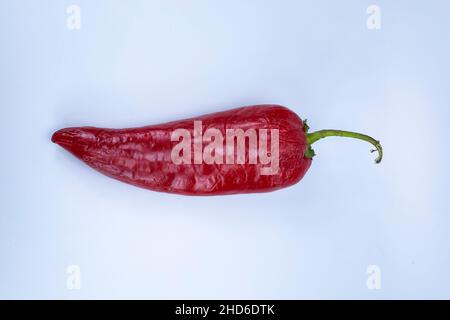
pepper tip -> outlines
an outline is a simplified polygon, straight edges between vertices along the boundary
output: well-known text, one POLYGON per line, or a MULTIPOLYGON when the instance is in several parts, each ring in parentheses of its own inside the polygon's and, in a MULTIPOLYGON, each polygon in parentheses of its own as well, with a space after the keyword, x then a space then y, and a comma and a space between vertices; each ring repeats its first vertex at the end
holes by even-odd
POLYGON ((51 137, 51 142, 56 143, 57 143, 57 139, 58 133, 60 131, 57 131, 53 133, 51 137))

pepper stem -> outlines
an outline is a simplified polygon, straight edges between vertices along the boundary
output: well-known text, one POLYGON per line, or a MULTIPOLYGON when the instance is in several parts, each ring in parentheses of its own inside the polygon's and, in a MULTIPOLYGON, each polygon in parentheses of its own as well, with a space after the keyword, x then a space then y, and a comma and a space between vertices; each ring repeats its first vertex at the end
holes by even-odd
POLYGON ((380 163, 382 159, 383 155, 383 151, 380 142, 371 137, 370 136, 354 132, 329 129, 325 129, 327 130, 322 130, 311 133, 307 133, 306 138, 307 138, 308 150, 305 154, 306 157, 310 157, 314 156, 314 152, 310 146, 317 141, 323 138, 331 136, 347 137, 352 138, 359 139, 371 143, 376 149, 370 151, 373 152, 378 151, 378 156, 375 160, 375 163, 380 163))

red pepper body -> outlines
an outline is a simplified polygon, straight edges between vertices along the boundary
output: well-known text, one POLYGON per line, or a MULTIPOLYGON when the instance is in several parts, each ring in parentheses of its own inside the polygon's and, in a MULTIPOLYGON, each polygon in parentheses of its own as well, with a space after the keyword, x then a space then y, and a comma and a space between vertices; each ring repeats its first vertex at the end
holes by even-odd
MULTIPOLYGON (((244 193, 267 192, 290 186, 301 180, 311 164, 311 158, 305 157, 307 143, 302 121, 295 113, 284 107, 276 105, 259 105, 239 108, 227 111, 214 113, 189 119, 136 128, 120 129, 109 129, 90 127, 77 127, 61 129, 53 134, 52 140, 98 171, 108 176, 136 186, 156 191, 187 195, 214 195, 244 193), (193 152, 191 163, 175 164, 171 158, 172 150, 180 141, 172 141, 171 136, 175 129, 187 129, 194 137, 194 121, 201 121, 203 134, 208 128, 218 129, 226 138, 226 129, 256 129, 279 129, 279 171, 274 175, 261 175, 261 169, 266 166, 259 161, 255 164, 249 163, 248 141, 246 145, 245 164, 207 163, 195 164, 193 152)), ((204 148, 210 142, 202 142, 204 148)))

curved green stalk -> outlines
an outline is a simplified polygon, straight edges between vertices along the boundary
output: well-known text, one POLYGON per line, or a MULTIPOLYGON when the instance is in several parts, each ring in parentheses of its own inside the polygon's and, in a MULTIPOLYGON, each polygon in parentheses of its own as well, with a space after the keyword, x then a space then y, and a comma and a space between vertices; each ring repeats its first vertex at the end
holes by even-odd
POLYGON ((375 160, 375 163, 380 163, 383 156, 383 152, 382 147, 379 141, 367 135, 362 134, 354 132, 340 130, 326 129, 327 130, 322 130, 311 133, 306 134, 308 146, 308 150, 305 154, 306 157, 310 157, 314 156, 314 152, 311 148, 312 144, 321 139, 326 137, 333 136, 346 137, 358 139, 371 143, 376 149, 370 151, 373 152, 378 151, 378 156, 375 160))

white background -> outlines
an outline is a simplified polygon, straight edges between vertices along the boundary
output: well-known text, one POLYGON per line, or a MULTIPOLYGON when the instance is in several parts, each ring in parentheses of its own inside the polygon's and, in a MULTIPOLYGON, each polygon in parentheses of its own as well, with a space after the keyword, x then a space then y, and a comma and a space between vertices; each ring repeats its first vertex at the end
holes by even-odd
POLYGON ((0 227, 0 298, 446 298, 450 298, 449 177, 448 161, 449 75, 449 3, 444 1, 376 1, 381 9, 381 30, 366 28, 368 1, 198 1, 194 0, 144 1, 6 1, 0 3, 0 172, 1 176, 0 227), (100 175, 49 141, 52 133, 62 127, 87 125, 119 128, 159 123, 250 104, 273 103, 284 104, 308 120, 312 130, 334 128, 365 132, 382 141, 386 158, 377 166, 367 143, 331 137, 314 145, 317 155, 304 179, 295 186, 274 193, 215 197, 186 197, 158 193, 136 188, 100 175), (81 30, 68 30, 66 8, 73 3, 81 7, 81 30), (366 286, 369 265, 377 265, 381 271, 381 290, 371 290, 366 286), (80 267, 81 289, 69 290, 67 269, 71 264, 80 267))

